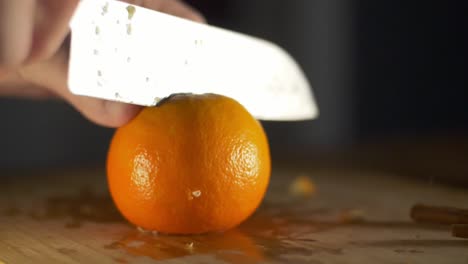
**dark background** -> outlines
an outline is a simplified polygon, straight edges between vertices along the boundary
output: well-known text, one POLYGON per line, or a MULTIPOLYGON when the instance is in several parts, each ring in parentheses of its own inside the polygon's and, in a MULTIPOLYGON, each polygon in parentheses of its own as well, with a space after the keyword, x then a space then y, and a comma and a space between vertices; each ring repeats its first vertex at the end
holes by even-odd
MULTIPOLYGON (((307 74, 320 107, 321 115, 319 119, 307 122, 285 123, 268 122, 264 124, 270 139, 273 157, 277 160, 294 157, 306 158, 343 149, 370 142, 386 142, 394 138, 416 138, 431 135, 465 135, 468 128, 467 93, 467 34, 465 21, 467 6, 464 1, 400 1, 290 0, 191 0, 190 2, 204 13, 210 23, 265 38, 280 44, 297 59, 307 74)), ((74 109, 62 102, 44 101, 26 101, 2 98, 0 102, 0 168, 85 166, 103 164, 112 130, 99 127, 82 118, 74 109)))

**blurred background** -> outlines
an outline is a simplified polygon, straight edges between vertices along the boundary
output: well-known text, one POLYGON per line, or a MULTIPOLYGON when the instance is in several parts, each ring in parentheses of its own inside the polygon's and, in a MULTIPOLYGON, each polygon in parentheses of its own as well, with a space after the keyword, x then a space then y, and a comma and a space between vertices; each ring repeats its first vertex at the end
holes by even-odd
MULTIPOLYGON (((465 21, 467 5, 464 1, 427 1, 365 0, 357 1, 335 0, 189 0, 191 4, 203 12, 211 24, 258 36, 276 42, 292 54, 304 69, 312 85, 321 113, 319 119, 307 122, 287 123, 265 122, 265 127, 269 136, 274 160, 305 160, 319 164, 329 156, 359 147, 365 162, 379 164, 371 157, 376 157, 374 146, 388 146, 381 151, 382 159, 392 159, 401 166, 411 166, 404 162, 411 155, 426 159, 426 164, 442 159, 450 163, 443 166, 468 163, 468 109, 467 38, 465 21), (409 155, 407 146, 424 139, 432 142, 409 155)), ((103 165, 112 130, 99 127, 82 118, 74 109, 62 102, 48 101, 29 101, 1 98, 0 103, 0 119, 2 123, 0 131, 0 168, 87 166, 103 165)), ((468 171, 462 171, 456 177, 466 179, 468 171)))

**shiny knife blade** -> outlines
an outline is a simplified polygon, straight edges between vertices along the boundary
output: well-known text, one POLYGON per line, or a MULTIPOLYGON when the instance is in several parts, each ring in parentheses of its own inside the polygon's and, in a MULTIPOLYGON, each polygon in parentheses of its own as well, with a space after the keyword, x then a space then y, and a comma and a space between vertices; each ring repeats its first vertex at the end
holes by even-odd
POLYGON ((70 23, 72 33, 70 54, 68 83, 70 91, 75 94, 147 106, 154 106, 162 99, 176 93, 191 93, 195 94, 214 93, 231 97, 243 104, 249 112, 259 119, 268 120, 300 120, 311 119, 317 116, 318 112, 310 86, 302 70, 290 55, 275 44, 257 38, 215 27, 194 22, 115 0, 81 0, 70 23))

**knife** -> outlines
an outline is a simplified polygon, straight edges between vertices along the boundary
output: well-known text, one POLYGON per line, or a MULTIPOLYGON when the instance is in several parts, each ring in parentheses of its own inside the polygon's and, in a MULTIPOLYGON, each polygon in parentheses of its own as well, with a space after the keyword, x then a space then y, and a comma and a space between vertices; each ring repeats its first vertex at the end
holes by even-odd
POLYGON ((191 21, 116 0, 81 0, 70 22, 71 34, 71 43, 69 63, 68 86, 71 92, 75 94, 145 106, 154 106, 164 98, 176 93, 191 93, 195 94, 214 93, 230 97, 240 102, 253 115, 258 119, 288 121, 314 119, 319 113, 308 81, 300 67, 290 55, 277 45, 261 39, 220 28, 191 21))

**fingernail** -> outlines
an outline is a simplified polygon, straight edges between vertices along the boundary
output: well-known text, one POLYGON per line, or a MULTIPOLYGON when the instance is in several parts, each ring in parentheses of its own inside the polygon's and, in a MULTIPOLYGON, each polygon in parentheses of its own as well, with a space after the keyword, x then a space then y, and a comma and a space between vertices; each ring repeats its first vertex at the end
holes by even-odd
POLYGON ((123 125, 127 123, 137 115, 142 108, 139 106, 110 101, 104 101, 104 107, 109 119, 109 125, 113 127, 118 127, 123 125))
POLYGON ((195 11, 190 15, 189 14, 188 19, 192 20, 192 21, 204 24, 208 23, 207 22, 206 18, 200 13, 196 11, 195 11))

